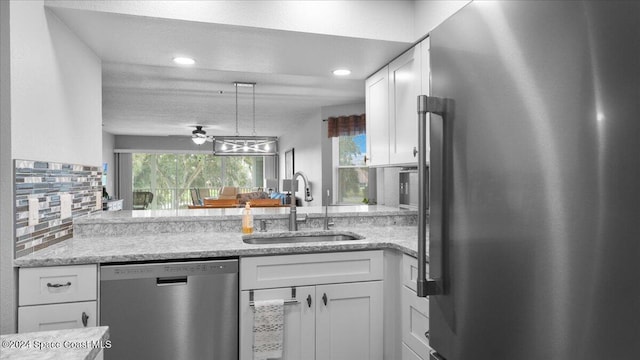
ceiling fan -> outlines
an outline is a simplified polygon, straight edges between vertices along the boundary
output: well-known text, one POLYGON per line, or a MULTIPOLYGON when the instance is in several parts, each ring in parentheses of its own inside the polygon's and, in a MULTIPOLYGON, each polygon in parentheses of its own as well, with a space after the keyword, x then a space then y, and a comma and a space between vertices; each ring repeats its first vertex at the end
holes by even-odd
POLYGON ((195 144, 200 145, 201 145, 208 141, 208 142, 212 142, 213 140, 214 139, 210 136, 206 136, 206 131, 202 129, 204 127, 202 126, 197 125, 195 130, 192 131, 192 140, 195 144))

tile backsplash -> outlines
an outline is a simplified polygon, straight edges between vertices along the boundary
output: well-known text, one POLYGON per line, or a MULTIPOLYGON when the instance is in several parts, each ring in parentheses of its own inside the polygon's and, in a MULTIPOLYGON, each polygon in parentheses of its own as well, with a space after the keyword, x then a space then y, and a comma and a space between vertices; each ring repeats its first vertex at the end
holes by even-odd
POLYGON ((15 259, 73 237, 73 219, 96 212, 102 211, 101 204, 102 195, 101 168, 97 166, 89 166, 38 161, 14 160, 15 202, 15 259), (32 199, 37 199, 37 215, 33 210, 31 220, 29 214, 29 200, 34 206, 36 202, 32 199))

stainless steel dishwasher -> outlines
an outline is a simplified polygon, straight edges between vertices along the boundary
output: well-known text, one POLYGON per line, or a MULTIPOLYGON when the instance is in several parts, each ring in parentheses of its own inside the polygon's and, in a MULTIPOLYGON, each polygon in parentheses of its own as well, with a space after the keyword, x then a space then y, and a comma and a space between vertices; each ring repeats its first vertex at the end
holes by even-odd
POLYGON ((227 260, 111 265, 100 266, 100 325, 110 327, 111 349, 105 349, 105 359, 194 359, 236 360, 238 356, 238 260, 227 260))

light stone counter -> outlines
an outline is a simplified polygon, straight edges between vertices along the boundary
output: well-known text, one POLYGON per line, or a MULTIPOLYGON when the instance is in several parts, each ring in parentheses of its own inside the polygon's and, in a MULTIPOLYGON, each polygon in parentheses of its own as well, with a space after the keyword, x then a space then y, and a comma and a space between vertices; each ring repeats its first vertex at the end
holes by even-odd
MULTIPOLYGON (((175 233, 120 236, 105 236, 74 238, 14 260, 14 265, 22 267, 51 266, 59 265, 158 260, 173 260, 203 258, 230 257, 346 251, 380 249, 395 249, 413 256, 417 256, 417 226, 361 226, 359 227, 336 228, 332 231, 348 231, 361 235, 365 239, 344 241, 254 245, 243 243, 241 232, 189 233, 175 233)), ((291 234, 289 231, 281 234, 291 234)))
MULTIPOLYGON (((58 265, 139 261, 231 257, 379 249, 393 248, 417 257, 417 212, 382 206, 329 206, 329 217, 335 224, 332 230, 349 231, 365 237, 360 240, 257 245, 244 243, 240 234, 242 209, 217 209, 105 212, 99 215, 74 220, 74 238, 14 260, 14 265, 21 267, 52 266, 58 265)), ((267 222, 268 234, 291 235, 287 232, 289 208, 254 208, 254 228, 259 229, 261 219, 267 222)), ((306 215, 307 221, 298 226, 301 233, 315 232, 323 227, 324 207, 298 207, 298 217, 306 215)))
POLYGON ((92 327, 73 329, 12 334, 0 336, 1 343, 0 359, 5 360, 48 360, 52 359, 77 360, 90 360, 95 358, 103 348, 109 346, 109 327, 92 327))

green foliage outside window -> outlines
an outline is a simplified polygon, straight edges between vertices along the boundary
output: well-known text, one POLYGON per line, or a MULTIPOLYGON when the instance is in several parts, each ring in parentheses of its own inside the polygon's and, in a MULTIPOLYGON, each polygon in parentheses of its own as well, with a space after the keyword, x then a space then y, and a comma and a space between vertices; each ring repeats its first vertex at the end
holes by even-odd
POLYGON ((368 197, 368 169, 365 163, 364 158, 366 151, 366 134, 351 136, 340 136, 338 146, 338 202, 344 204, 361 204, 364 199, 368 197))
POLYGON ((216 197, 219 189, 223 186, 236 186, 242 189, 250 189, 261 186, 263 182, 263 157, 245 157, 237 156, 223 157, 206 154, 153 154, 135 153, 133 157, 133 191, 149 191, 154 193, 154 199, 149 209, 166 209, 183 208, 192 203, 190 189, 198 188, 202 197, 216 197))

